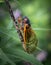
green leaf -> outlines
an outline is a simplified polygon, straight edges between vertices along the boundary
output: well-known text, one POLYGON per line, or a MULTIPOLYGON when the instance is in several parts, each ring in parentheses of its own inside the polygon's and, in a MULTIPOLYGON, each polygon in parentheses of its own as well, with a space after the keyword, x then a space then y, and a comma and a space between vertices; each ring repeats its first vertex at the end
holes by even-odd
POLYGON ((4 2, 4 0, 0 0, 0 3, 4 2))
POLYGON ((18 35, 16 31, 15 30, 11 31, 7 29, 3 28, 0 28, 0 33, 6 35, 11 38, 13 38, 16 42, 18 40, 19 42, 19 38, 17 38, 18 35))
POLYGON ((10 65, 16 65, 13 61, 12 63, 12 59, 11 61, 7 56, 2 50, 0 47, 0 57, 4 60, 10 63, 12 64, 10 65))
POLYGON ((44 65, 35 58, 37 57, 35 57, 31 54, 29 54, 25 52, 24 51, 17 48, 18 49, 8 48, 10 49, 6 49, 8 50, 7 54, 10 56, 11 55, 13 55, 13 57, 18 58, 21 60, 22 60, 32 63, 34 65, 44 65))

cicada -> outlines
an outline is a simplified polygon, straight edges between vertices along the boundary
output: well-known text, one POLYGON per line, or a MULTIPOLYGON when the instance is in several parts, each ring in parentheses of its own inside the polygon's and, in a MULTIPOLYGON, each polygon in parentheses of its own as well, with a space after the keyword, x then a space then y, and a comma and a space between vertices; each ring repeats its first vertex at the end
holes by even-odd
MULTIPOLYGON (((23 47, 26 52, 30 53, 34 52, 35 48, 36 49, 38 41, 35 33, 34 30, 32 30, 30 22, 28 18, 26 17, 25 16, 22 20, 22 24, 21 28, 23 32, 22 31, 23 35, 24 43, 23 42, 23 47)), ((19 18, 19 22, 20 20, 22 18, 19 18)))
POLYGON ((24 33, 24 41, 23 48, 24 48, 26 52, 30 53, 34 52, 35 48, 36 49, 38 41, 35 33, 33 32, 35 31, 30 28, 32 27, 25 29, 26 27, 25 25, 25 27, 24 30, 25 28, 24 33))

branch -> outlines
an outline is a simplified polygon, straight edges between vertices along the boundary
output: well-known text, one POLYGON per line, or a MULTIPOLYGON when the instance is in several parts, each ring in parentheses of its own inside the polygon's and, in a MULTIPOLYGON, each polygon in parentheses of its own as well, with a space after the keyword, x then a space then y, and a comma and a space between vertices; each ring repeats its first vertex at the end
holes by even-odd
POLYGON ((12 19, 13 19, 13 21, 15 24, 17 31, 17 32, 22 43, 24 42, 22 34, 20 30, 19 29, 17 21, 15 19, 12 9, 8 0, 5 0, 5 2, 7 6, 12 19))

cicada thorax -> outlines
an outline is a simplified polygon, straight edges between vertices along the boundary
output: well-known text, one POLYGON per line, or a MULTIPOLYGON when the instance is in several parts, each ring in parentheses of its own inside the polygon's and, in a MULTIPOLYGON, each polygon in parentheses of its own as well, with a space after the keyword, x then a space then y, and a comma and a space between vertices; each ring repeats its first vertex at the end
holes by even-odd
POLYGON ((31 27, 27 29, 26 30, 25 39, 26 41, 24 45, 23 43, 23 46, 26 51, 26 52, 30 53, 34 52, 35 48, 36 49, 38 41, 35 33, 34 34, 34 30, 31 29, 31 27))

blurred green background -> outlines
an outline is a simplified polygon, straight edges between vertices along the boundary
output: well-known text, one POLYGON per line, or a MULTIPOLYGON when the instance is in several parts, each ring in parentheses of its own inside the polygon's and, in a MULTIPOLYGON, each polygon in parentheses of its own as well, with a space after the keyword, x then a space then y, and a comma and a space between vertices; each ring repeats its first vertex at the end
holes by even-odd
MULTIPOLYGON (((45 60, 44 60, 41 62, 45 65, 51 65, 51 16, 50 18, 51 14, 51 10, 50 6, 51 4, 51 0, 9 0, 11 6, 13 11, 18 10, 16 9, 20 10, 24 17, 25 16, 26 16, 30 19, 31 25, 35 32, 37 36, 39 41, 38 46, 40 48, 46 52, 47 52, 47 56, 45 60)), ((23 51, 23 52, 21 52, 22 55, 24 52, 24 50, 23 49, 18 35, 14 26, 13 20, 11 18, 9 13, 5 2, 3 1, 5 0, 0 0, 0 47, 3 51, 11 60, 13 60, 11 62, 12 65, 15 65, 14 64, 12 64, 13 63, 12 62, 13 61, 18 63, 15 63, 18 65, 22 63, 21 61, 23 60, 17 58, 17 60, 15 57, 8 54, 6 53, 10 53, 11 55, 11 52, 14 48, 15 50, 19 49, 18 51, 19 54, 20 52, 19 50, 23 51)), ((6 63, 6 59, 5 62, 2 55, 1 55, 1 51, 0 54, 1 56, 0 57, 1 58, 3 59, 0 59, 0 65, 5 65, 3 64, 7 65, 10 65, 9 63, 5 64, 6 63)), ((12 53, 13 55, 16 51, 12 53)), ((25 55, 26 57, 26 54, 25 55)), ((27 61, 27 58, 26 59, 27 61)))

